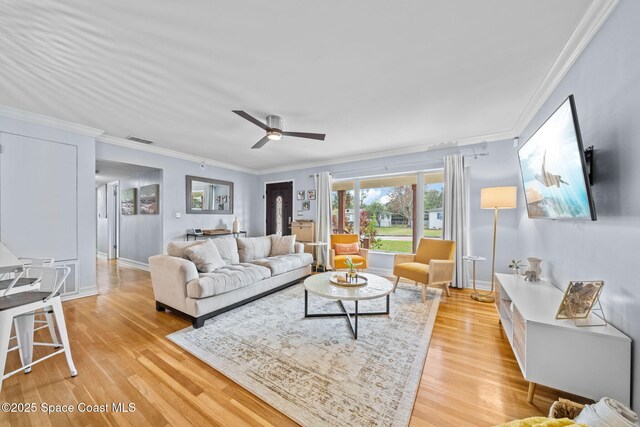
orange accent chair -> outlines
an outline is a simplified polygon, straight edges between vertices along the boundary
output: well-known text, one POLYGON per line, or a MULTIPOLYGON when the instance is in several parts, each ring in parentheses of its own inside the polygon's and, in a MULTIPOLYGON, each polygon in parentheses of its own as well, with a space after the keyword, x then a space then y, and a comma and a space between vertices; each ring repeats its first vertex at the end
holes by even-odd
POLYGON ((337 244, 348 244, 359 243, 359 236, 354 234, 332 234, 329 251, 329 264, 333 270, 343 269, 347 269, 346 260, 347 256, 350 256, 355 264, 364 263, 357 269, 362 270, 368 268, 368 249, 360 248, 357 254, 341 255, 336 255, 335 246, 337 244))
POLYGON ((442 285, 448 297, 450 295, 449 286, 453 280, 455 251, 456 245, 454 241, 422 238, 419 243, 416 254, 396 254, 394 260, 394 266, 393 273, 396 277, 396 279, 393 291, 395 292, 400 278, 405 278, 415 282, 416 285, 422 284, 422 302, 426 302, 426 290, 427 286, 442 285))

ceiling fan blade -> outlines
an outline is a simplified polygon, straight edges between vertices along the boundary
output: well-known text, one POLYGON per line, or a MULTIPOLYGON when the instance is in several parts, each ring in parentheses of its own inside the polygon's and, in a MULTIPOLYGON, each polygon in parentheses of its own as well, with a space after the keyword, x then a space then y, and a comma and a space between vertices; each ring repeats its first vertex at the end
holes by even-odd
POLYGON ((247 120, 260 127, 265 130, 270 130, 270 128, 264 123, 245 112, 241 110, 232 110, 233 112, 247 120))
POLYGON ((253 146, 250 148, 254 149, 258 149, 264 146, 270 139, 266 136, 265 136, 253 146))
POLYGON ((319 140, 324 140, 326 135, 324 134, 315 133, 295 132, 282 132, 283 136, 290 136, 295 137, 312 139, 319 140))

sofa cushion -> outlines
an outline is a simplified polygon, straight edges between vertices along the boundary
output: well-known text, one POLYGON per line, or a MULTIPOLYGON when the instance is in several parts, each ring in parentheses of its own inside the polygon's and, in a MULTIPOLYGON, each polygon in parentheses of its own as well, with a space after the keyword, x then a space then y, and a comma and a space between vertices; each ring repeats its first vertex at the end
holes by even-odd
POLYGON ((271 240, 270 236, 264 236, 262 237, 255 237, 247 238, 239 237, 236 239, 239 253, 239 261, 243 263, 252 261, 256 259, 266 258, 270 255, 271 249, 271 240))
POLYGON ((271 240, 271 250, 269 256, 285 255, 295 253, 294 248, 296 235, 281 236, 275 234, 270 236, 271 240))
POLYGON ((243 287, 248 286, 265 279, 269 278, 271 274, 269 269, 255 264, 242 263, 223 267, 211 273, 201 273, 199 278, 191 281, 187 285, 187 296, 191 298, 198 299, 205 298, 229 292, 243 287))
POLYGON ((190 260, 188 256, 186 255, 185 250, 190 247, 196 245, 201 245, 207 241, 200 241, 182 242, 179 241, 175 242, 170 242, 167 246, 167 255, 185 259, 190 260))
POLYGON ((198 245, 193 245, 185 249, 185 253, 196 266, 199 272, 208 273, 227 265, 221 256, 217 246, 211 240, 207 240, 204 244, 198 245))
POLYGON ((237 264, 241 261, 239 259, 238 246, 235 238, 231 237, 220 237, 211 239, 218 249, 223 260, 229 265, 233 264, 237 264))
POLYGON ((272 276, 274 276, 288 272, 309 265, 313 263, 313 258, 311 254, 305 253, 294 253, 296 254, 280 255, 255 260, 251 263, 261 266, 267 267, 271 272, 272 276))

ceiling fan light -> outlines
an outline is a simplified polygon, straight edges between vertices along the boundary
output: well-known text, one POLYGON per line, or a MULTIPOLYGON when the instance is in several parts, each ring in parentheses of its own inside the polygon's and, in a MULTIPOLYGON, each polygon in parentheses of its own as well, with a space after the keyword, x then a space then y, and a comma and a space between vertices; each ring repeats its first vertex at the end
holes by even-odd
POLYGON ((282 138, 282 134, 279 132, 273 131, 269 131, 271 132, 267 132, 267 138, 271 140, 279 140, 282 138))

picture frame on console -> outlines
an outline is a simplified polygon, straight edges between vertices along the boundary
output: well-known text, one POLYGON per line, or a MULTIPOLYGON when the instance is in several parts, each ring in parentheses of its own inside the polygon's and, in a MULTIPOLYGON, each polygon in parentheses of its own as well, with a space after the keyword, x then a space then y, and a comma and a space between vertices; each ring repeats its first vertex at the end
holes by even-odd
POLYGON ((604 285, 604 281, 571 281, 566 290, 556 316, 557 319, 586 319, 590 314, 594 305, 598 299, 604 285))

